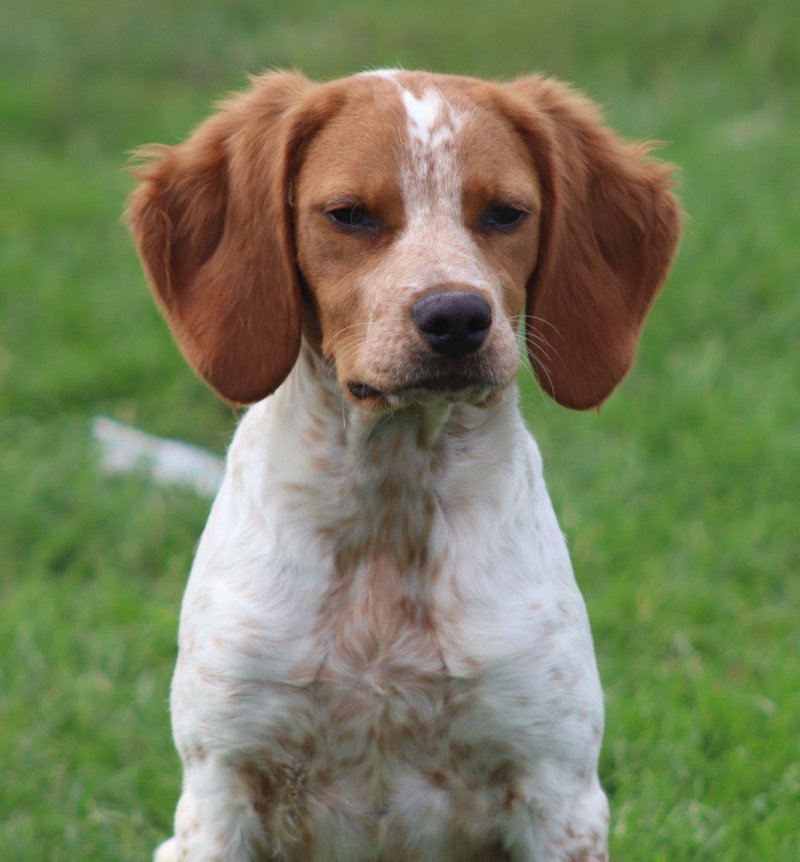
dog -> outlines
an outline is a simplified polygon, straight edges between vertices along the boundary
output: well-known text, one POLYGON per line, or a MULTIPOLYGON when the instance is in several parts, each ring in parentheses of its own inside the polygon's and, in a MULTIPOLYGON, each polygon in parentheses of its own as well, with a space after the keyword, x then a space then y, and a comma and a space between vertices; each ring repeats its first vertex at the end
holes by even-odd
POLYGON ((598 408, 631 367, 641 326, 666 275, 681 229, 671 169, 607 128, 592 103, 563 83, 537 76, 504 83, 420 72, 377 70, 322 84, 282 71, 255 78, 177 146, 144 148, 127 214, 148 279, 180 350, 199 375, 229 403, 249 405, 228 451, 226 473, 196 553, 181 612, 178 659, 171 691, 172 732, 185 769, 173 836, 156 851, 157 861, 492 862, 597 862, 607 859, 608 804, 596 774, 605 718, 589 623, 545 485, 540 454, 521 417, 516 386, 521 332, 541 389, 569 409, 598 408))

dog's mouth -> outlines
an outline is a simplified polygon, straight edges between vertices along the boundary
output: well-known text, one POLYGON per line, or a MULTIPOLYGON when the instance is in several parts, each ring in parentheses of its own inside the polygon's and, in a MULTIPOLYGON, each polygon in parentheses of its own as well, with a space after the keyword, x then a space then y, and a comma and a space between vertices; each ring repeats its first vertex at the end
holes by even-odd
POLYGON ((348 391, 359 401, 374 399, 381 397, 383 393, 379 390, 365 383, 356 381, 351 381, 347 383, 348 391))
POLYGON ((471 401, 483 399, 499 386, 497 382, 480 377, 464 374, 450 374, 438 376, 424 377, 382 390, 362 381, 348 381, 346 385, 349 392, 357 401, 367 403, 383 402, 391 406, 410 401, 427 401, 439 399, 471 401))

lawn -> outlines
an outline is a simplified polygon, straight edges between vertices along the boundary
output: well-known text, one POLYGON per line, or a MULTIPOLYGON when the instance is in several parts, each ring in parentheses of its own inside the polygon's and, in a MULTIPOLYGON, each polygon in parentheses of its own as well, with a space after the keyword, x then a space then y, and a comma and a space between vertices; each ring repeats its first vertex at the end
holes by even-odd
POLYGON ((101 414, 223 451, 236 419, 192 375, 173 346, 149 296, 120 214, 134 181, 123 169, 129 151, 146 141, 177 142, 208 111, 210 103, 264 67, 297 66, 318 79, 393 64, 500 78, 538 69, 571 80, 603 104, 611 123, 631 137, 661 139, 664 157, 679 164, 687 222, 681 253, 645 333, 636 370, 600 413, 577 414, 550 404, 523 378, 525 412, 543 450, 550 486, 592 618, 609 719, 600 772, 612 802, 612 857, 623 862, 794 862, 800 858, 800 465, 798 336, 800 255, 800 18, 793 0, 675 0, 439 2, 341 2, 5 0, 0 31, 0 758, 0 859, 30 862, 142 860, 169 831, 180 775, 169 736, 167 701, 180 595, 208 504, 185 491, 154 486, 142 477, 110 479, 101 474, 88 432, 92 416, 101 414))

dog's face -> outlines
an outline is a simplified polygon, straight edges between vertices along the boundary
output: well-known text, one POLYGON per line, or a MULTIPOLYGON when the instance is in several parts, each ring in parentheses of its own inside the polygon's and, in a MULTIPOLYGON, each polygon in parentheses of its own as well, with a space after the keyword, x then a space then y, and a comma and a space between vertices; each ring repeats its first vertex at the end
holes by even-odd
POLYGON ((334 369, 345 398, 365 408, 434 399, 489 401, 513 381, 518 365, 517 330, 524 314, 527 351, 542 387, 563 405, 584 409, 601 403, 631 366, 642 322, 666 274, 679 232, 678 206, 669 191, 669 168, 647 159, 647 147, 626 143, 602 125, 591 105, 559 83, 535 77, 504 85, 427 73, 380 72, 317 85, 298 75, 274 74, 255 80, 250 91, 227 102, 181 146, 150 149, 128 212, 139 250, 158 300, 187 359, 226 399, 247 403, 270 393, 292 369, 302 334, 334 369))
POLYGON ((300 271, 309 288, 319 318, 324 356, 333 362, 339 383, 346 396, 362 404, 396 404, 426 398, 484 399, 513 382, 518 365, 517 326, 524 309, 526 285, 535 265, 542 201, 537 175, 522 138, 491 104, 482 104, 451 79, 434 85, 425 77, 397 73, 390 77, 369 75, 355 81, 346 103, 314 137, 303 153, 293 191, 294 232, 300 271))

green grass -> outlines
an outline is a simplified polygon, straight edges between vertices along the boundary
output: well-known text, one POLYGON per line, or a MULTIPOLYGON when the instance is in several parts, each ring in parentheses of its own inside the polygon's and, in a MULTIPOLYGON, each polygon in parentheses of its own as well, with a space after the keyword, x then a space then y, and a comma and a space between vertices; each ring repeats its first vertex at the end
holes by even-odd
POLYGON ((682 166, 681 190, 688 216, 681 253, 645 333, 637 368, 600 414, 576 414, 549 405, 525 383, 525 408, 544 452, 549 481, 590 610, 607 698, 608 724, 601 769, 613 805, 612 856, 624 862, 793 862, 800 857, 800 564, 797 322, 800 317, 800 173, 797 166, 800 17, 792 0, 735 0, 503 2, 205 2, 7 0, 0 30, 0 752, 0 858, 22 862, 143 859, 168 831, 180 781, 165 711, 180 593, 208 504, 137 478, 110 480, 100 475, 88 435, 89 419, 98 412, 223 451, 234 419, 185 368, 149 299, 129 238, 117 221, 133 180, 122 171, 128 150, 148 141, 176 142, 207 112, 210 102, 266 66, 296 66, 321 79, 370 66, 398 65, 491 76, 543 70, 574 82, 605 104, 611 123, 629 135, 666 140, 664 156, 682 166))

